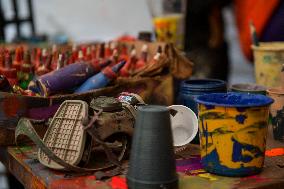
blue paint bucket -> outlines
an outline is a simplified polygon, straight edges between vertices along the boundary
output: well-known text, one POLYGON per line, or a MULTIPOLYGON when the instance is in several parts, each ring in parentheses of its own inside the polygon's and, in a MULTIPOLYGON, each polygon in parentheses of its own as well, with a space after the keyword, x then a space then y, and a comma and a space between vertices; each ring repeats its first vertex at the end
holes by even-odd
POLYGON ((226 176, 244 176, 256 174, 262 170, 264 162, 269 112, 269 105, 273 103, 272 99, 266 96, 258 94, 232 93, 215 93, 200 96, 196 99, 198 103, 199 124, 201 159, 202 166, 208 172, 226 176))
MULTIPOLYGON (((194 100, 201 95, 212 93, 226 92, 227 91, 226 82, 222 80, 214 79, 193 79, 189 80, 186 80, 181 82, 177 101, 178 103, 179 104, 184 105, 191 109, 197 116, 198 114, 197 102, 194 100)), ((197 134, 196 136, 192 142, 196 144, 199 143, 199 138, 197 134)))
POLYGON ((189 80, 186 80, 181 82, 180 87, 178 98, 178 103, 186 106, 192 110, 193 110, 196 115, 198 114, 197 104, 195 100, 198 96, 210 93, 226 92, 227 91, 226 82, 222 80, 214 79, 193 79, 189 80))

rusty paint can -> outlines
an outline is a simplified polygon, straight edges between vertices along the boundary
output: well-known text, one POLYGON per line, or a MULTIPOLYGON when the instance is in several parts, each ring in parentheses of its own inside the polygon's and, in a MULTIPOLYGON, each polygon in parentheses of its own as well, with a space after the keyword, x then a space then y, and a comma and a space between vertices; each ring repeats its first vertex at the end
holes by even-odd
POLYGON ((201 156, 201 163, 205 170, 211 173, 227 176, 244 176, 256 174, 262 170, 264 162, 267 130, 268 126, 269 106, 273 101, 272 99, 266 96, 257 94, 236 93, 232 92, 230 93, 217 93, 204 95, 197 98, 198 106, 200 140, 201 156))
POLYGON ((274 103, 271 105, 270 110, 270 117, 272 125, 273 131, 273 136, 275 140, 278 140, 284 142, 284 88, 272 88, 267 91, 269 96, 274 99, 274 103))
POLYGON ((260 43, 260 45, 258 46, 252 46, 254 56, 255 72, 256 83, 268 87, 277 87, 281 85, 281 74, 280 74, 283 62, 284 62, 284 43, 282 42, 266 42, 264 43, 260 43))

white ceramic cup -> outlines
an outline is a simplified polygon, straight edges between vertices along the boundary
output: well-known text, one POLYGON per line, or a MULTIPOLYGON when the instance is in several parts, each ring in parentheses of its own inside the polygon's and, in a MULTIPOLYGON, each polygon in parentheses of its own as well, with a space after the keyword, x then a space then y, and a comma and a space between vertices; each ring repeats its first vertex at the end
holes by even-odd
POLYGON ((172 131, 173 135, 174 145, 175 147, 182 146, 188 144, 193 140, 196 135, 198 131, 198 121, 197 117, 193 111, 189 108, 185 106, 181 105, 172 105, 167 107, 170 111, 170 115, 172 131))

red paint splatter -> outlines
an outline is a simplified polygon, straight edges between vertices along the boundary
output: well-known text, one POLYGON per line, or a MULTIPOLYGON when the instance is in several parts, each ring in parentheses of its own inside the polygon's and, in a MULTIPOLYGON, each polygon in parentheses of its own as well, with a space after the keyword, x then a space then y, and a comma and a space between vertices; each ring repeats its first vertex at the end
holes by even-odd
POLYGON ((243 182, 257 183, 261 183, 268 182, 272 179, 268 178, 262 177, 258 175, 251 175, 253 176, 249 176, 241 178, 239 179, 243 182))
POLYGON ((265 155, 269 157, 280 156, 284 155, 284 148, 276 148, 268 150, 265 151, 265 155))
POLYGON ((126 178, 122 178, 117 176, 112 178, 110 183, 112 188, 115 189, 126 189, 128 188, 126 182, 126 178))
POLYGON ((92 175, 87 177, 87 178, 91 180, 96 180, 96 176, 92 175))

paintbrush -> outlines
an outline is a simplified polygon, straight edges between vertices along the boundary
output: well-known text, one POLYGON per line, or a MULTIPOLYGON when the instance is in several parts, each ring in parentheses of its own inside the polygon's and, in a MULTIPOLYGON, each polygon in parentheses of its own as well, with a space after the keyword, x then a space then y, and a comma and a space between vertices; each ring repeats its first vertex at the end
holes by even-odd
POLYGON ((250 32, 252 40, 253 45, 258 46, 259 46, 259 41, 256 31, 255 27, 252 20, 251 20, 249 24, 250 28, 250 32))
POLYGON ((284 64, 282 64, 281 75, 281 82, 282 84, 281 86, 284 90, 284 64))

